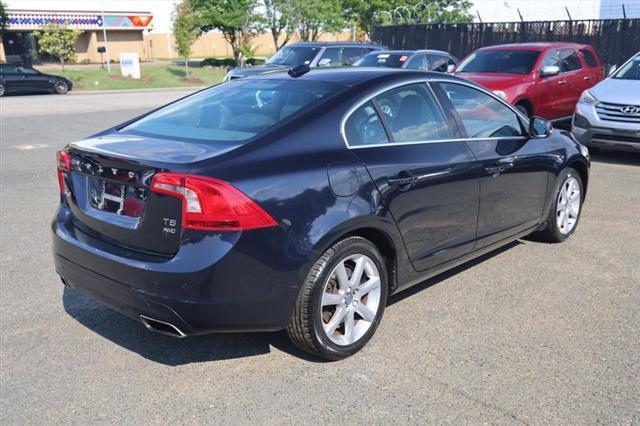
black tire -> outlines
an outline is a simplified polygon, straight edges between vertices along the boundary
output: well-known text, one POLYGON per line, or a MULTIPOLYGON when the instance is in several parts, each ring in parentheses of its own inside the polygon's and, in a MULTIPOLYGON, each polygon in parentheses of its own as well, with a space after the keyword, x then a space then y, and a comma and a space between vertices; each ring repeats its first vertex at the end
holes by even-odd
POLYGON ((61 80, 57 80, 59 81, 54 82, 53 87, 55 93, 58 94, 65 94, 69 91, 69 86, 67 82, 61 80))
POLYGON ((298 348, 322 358, 330 360, 339 360, 352 355, 364 347, 374 334, 382 318, 388 295, 388 279, 387 270, 384 259, 376 247, 366 239, 359 237, 349 237, 337 243, 327 250, 312 267, 301 288, 291 320, 287 328, 287 333, 290 339, 298 348), (346 345, 338 345, 328 337, 323 328, 324 323, 321 302, 326 286, 331 284, 329 280, 332 273, 339 263, 354 255, 364 255, 374 262, 380 277, 380 298, 378 308, 373 321, 366 332, 352 344, 346 345))
POLYGON ((516 110, 517 109, 523 114, 527 117, 531 117, 531 114, 529 110, 522 104, 519 104, 515 105, 516 110))
POLYGON ((6 88, 4 84, 0 83, 0 97, 4 96, 6 92, 6 88))
POLYGON ((584 200, 584 188, 582 180, 579 173, 574 168, 566 168, 559 175, 553 192, 554 196, 550 206, 546 221, 542 230, 531 235, 536 239, 554 243, 563 242, 573 235, 578 226, 580 217, 582 212, 582 204, 584 200), (575 223, 569 232, 563 233, 557 223, 558 207, 558 202, 561 190, 571 177, 577 180, 580 190, 580 206, 575 223))

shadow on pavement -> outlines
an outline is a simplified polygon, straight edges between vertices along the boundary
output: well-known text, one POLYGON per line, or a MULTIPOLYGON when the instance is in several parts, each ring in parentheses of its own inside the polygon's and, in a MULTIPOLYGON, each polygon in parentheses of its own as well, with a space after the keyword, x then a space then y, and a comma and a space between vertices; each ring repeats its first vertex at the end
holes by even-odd
POLYGON ((524 243, 519 240, 517 240, 506 245, 463 264, 433 277, 423 282, 391 296, 387 302, 387 306, 393 305, 417 293, 442 282, 483 262, 508 250, 524 243))
MULTIPOLYGON (((179 339, 161 335, 147 331, 142 324, 107 308, 90 299, 79 292, 65 287, 63 294, 63 305, 66 312, 84 326, 105 338, 152 361, 171 366, 232 359, 255 356, 269 353, 272 346, 286 353, 310 362, 328 362, 301 351, 291 343, 285 332, 257 333, 221 333, 190 337, 179 339)), ((391 297, 388 302, 389 306, 443 281, 505 251, 523 243, 516 241, 421 283, 391 297)))
POLYGON ((152 361, 171 366, 248 357, 269 353, 272 346, 292 355, 313 362, 323 361, 300 350, 290 342, 285 332, 257 333, 222 333, 188 337, 182 340, 147 331, 142 324, 97 303, 75 290, 64 287, 63 305, 66 312, 84 326, 105 338, 152 361))
POLYGON ((591 151, 591 158, 592 162, 626 165, 640 165, 640 153, 617 151, 600 150, 598 151, 591 151))

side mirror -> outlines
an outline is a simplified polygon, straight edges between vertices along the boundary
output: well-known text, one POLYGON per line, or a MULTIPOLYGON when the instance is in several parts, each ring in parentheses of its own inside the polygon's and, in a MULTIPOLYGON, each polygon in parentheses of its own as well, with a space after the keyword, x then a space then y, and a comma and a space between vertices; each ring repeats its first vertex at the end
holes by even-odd
POLYGON ((447 67, 447 73, 452 73, 455 68, 455 65, 451 64, 450 63, 447 67))
POLYGON ((553 76, 560 74, 560 68, 557 66, 546 66, 544 67, 543 67, 540 73, 541 78, 542 77, 546 77, 553 76))
POLYGON ((608 72, 608 76, 611 76, 617 71, 618 67, 617 65, 613 65, 613 67, 612 65, 608 72))
POLYGON ((551 122, 543 118, 534 116, 530 118, 529 125, 528 133, 531 138, 544 138, 550 135, 552 130, 552 126, 551 122))
POLYGON ((321 67, 323 67, 330 66, 332 61, 328 58, 323 58, 318 62, 318 66, 321 67))

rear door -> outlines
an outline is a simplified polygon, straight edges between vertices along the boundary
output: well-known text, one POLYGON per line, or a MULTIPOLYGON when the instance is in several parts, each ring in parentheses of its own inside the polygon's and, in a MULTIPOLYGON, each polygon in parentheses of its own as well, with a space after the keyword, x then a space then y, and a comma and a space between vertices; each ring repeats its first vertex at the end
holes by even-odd
POLYGON ((457 258, 471 251, 475 243, 477 217, 479 204, 479 186, 474 156, 465 142, 460 140, 457 128, 451 116, 443 112, 428 85, 424 81, 391 89, 360 106, 345 122, 345 135, 349 146, 366 166, 383 198, 385 206, 389 209, 401 233, 415 269, 422 271, 457 258))
POLYGON ((587 46, 580 50, 580 55, 585 65, 585 70, 583 78, 584 84, 583 91, 593 86, 603 79, 604 73, 602 65, 600 62, 598 57, 593 49, 587 46))
POLYGON ((19 67, 18 69, 23 79, 24 87, 33 92, 45 92, 51 90, 52 86, 49 76, 42 74, 36 70, 31 68, 19 67))
POLYGON ((559 111, 560 117, 566 117, 572 115, 575 109, 576 104, 582 92, 586 87, 584 78, 588 76, 584 69, 581 61, 576 50, 571 48, 565 48, 559 50, 560 65, 562 81, 566 82, 562 87, 562 102, 559 106, 559 111))
POLYGON ((467 139, 467 144, 478 160, 480 176, 480 205, 477 230, 478 248, 491 244, 509 237, 540 223, 543 212, 548 182, 554 159, 547 151, 544 139, 535 139, 529 140, 518 116, 511 108, 488 94, 473 87, 456 82, 441 82, 436 89, 455 112, 456 118, 467 139))
POLYGON ((5 83, 7 92, 20 91, 25 91, 23 76, 18 72, 18 66, 11 64, 0 64, 0 72, 5 83))

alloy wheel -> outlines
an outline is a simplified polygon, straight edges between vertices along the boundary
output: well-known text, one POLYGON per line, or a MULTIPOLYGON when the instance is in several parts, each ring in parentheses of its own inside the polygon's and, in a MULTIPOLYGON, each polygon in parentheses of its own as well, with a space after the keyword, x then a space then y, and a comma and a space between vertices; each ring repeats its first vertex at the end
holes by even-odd
POLYGON ((381 291, 381 283, 379 271, 373 260, 366 255, 356 254, 341 260, 331 273, 323 289, 320 311, 324 333, 333 343, 343 346, 354 344, 365 335, 374 322, 380 309, 381 291))
POLYGON ((66 94, 68 90, 68 86, 65 82, 61 81, 57 81, 54 86, 56 93, 61 94, 66 94))
POLYGON ((569 176, 565 181, 560 189, 557 201, 556 212, 556 221, 559 231, 564 235, 570 233, 574 228, 577 222, 579 216, 581 204, 581 196, 580 185, 578 181, 575 177, 569 176))

